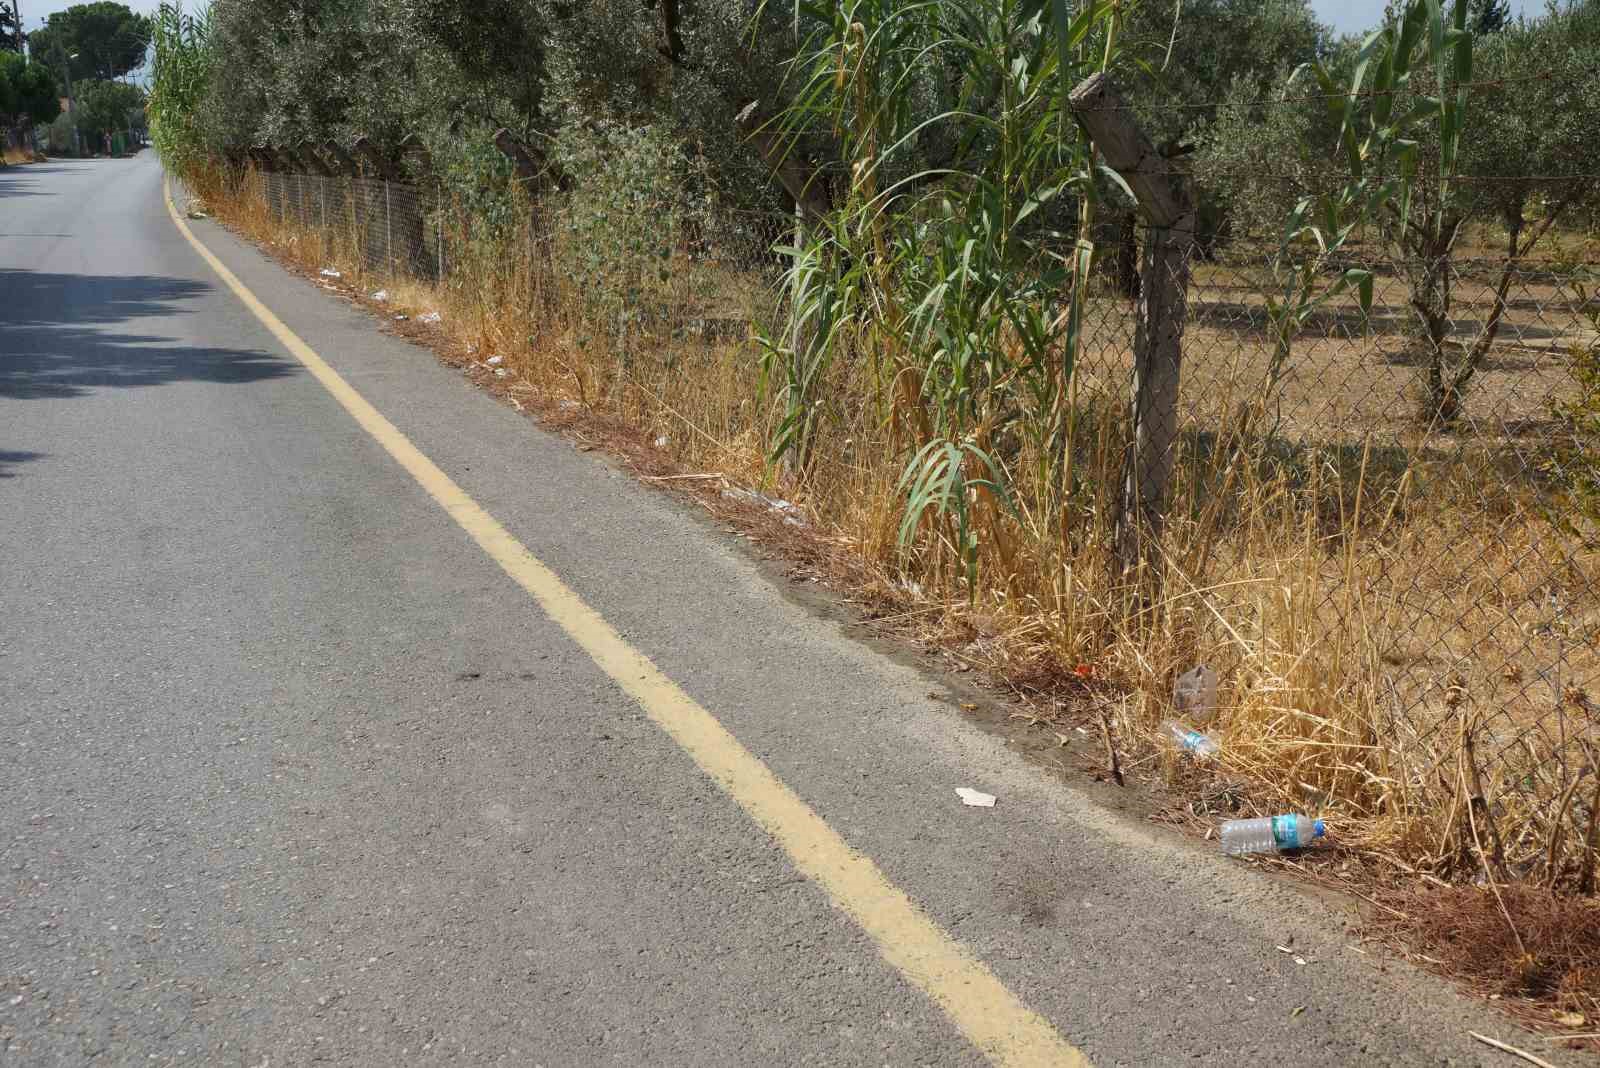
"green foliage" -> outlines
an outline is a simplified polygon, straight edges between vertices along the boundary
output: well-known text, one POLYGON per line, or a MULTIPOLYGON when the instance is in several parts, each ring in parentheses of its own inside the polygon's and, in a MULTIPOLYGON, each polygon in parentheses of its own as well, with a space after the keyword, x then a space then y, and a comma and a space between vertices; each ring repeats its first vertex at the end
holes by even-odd
POLYGON ((21 32, 21 20, 17 13, 16 0, 0 0, 0 53, 6 52, 19 53, 23 51, 23 36, 21 32))
MULTIPOLYGON (((49 16, 45 26, 28 35, 31 53, 59 76, 67 72, 73 81, 96 79, 110 81, 124 76, 143 65, 154 31, 153 20, 111 0, 97 0, 91 3, 78 4, 49 16)), ((64 89, 67 80, 60 78, 64 89)))
POLYGON ((45 69, 38 64, 29 62, 16 52, 0 52, 0 121, 13 126, 50 123, 61 112, 53 80, 45 69))
POLYGON ((703 224, 708 205, 694 194, 693 162, 680 141, 659 127, 596 123, 587 128, 569 130, 556 145, 556 155, 575 190, 561 202, 561 228, 556 237, 563 273, 572 279, 596 328, 615 334, 620 352, 627 353, 627 338, 656 314, 662 303, 661 295, 673 281, 673 254, 690 224, 703 224))
POLYGON ((1072 318, 1057 315, 1056 302, 1066 278, 1048 208, 1071 191, 1093 195, 1088 159, 1065 109, 1066 94, 1091 68, 1081 57, 1101 55, 1115 5, 1096 2, 1073 12, 1060 0, 939 0, 909 5, 883 0, 855 0, 835 5, 799 5, 814 31, 791 67, 797 84, 781 128, 792 143, 835 138, 849 180, 836 208, 800 245, 788 280, 794 298, 782 341, 767 340, 766 379, 780 391, 786 414, 774 439, 774 452, 806 467, 817 426, 816 391, 828 367, 858 350, 871 355, 880 405, 911 453, 900 488, 906 499, 902 548, 924 531, 955 550, 972 582, 979 551, 969 513, 982 491, 1004 500, 1007 459, 1052 456, 1063 425, 1062 391, 1073 372, 1072 318))
POLYGON ((76 122, 85 145, 94 150, 99 151, 107 134, 125 134, 131 129, 144 126, 143 112, 145 101, 144 90, 132 84, 113 81, 90 81, 76 86, 76 122))
POLYGON ((77 147, 74 140, 75 126, 70 115, 62 111, 49 125, 47 131, 47 141, 48 151, 53 155, 63 155, 75 152, 77 147))
POLYGON ((209 10, 203 7, 197 15, 185 13, 180 4, 162 3, 155 21, 154 60, 149 96, 148 113, 153 143, 167 166, 187 179, 206 162, 216 146, 208 142, 202 127, 202 108, 209 92, 215 56, 211 46, 209 10))
MULTIPOLYGON (((1578 394, 1552 406, 1557 429, 1542 467, 1556 492, 1557 505, 1546 516, 1560 528, 1583 539, 1590 549, 1600 548, 1600 342, 1579 342, 1569 348, 1570 370, 1578 394)), ((1579 305, 1589 307, 1590 289, 1581 285, 1574 288, 1579 305)), ((1592 330, 1600 337, 1600 311, 1588 313, 1592 330)))
POLYGON ((1472 135, 1462 146, 1462 171, 1469 176, 1492 176, 1495 180, 1466 184, 1473 212, 1502 222, 1512 243, 1520 241, 1529 208, 1539 199, 1559 211, 1577 210, 1594 201, 1597 185, 1584 179, 1552 180, 1552 176, 1592 173, 1593 148, 1600 140, 1600 21, 1577 7, 1567 7, 1542 18, 1512 22, 1478 44, 1474 65, 1477 87, 1471 96, 1476 117, 1472 135), (1534 69, 1550 76, 1531 80, 1525 76, 1534 69))

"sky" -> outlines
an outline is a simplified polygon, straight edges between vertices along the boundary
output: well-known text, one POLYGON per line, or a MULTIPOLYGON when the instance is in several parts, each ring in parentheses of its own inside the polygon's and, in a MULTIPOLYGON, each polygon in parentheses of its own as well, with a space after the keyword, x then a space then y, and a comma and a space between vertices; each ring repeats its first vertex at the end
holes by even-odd
MULTIPOLYGON (((26 29, 31 31, 41 25, 49 14, 61 11, 85 0, 18 0, 26 29)), ((159 0, 118 0, 133 10, 147 14, 154 14, 159 6, 159 0)), ((194 3, 188 3, 185 7, 193 7, 194 3)))
MULTIPOLYGON (((1380 20, 1385 7, 1385 0, 1312 0, 1312 6, 1320 20, 1339 32, 1358 32, 1375 27, 1380 20)), ((1513 16, 1521 14, 1536 14, 1544 9, 1544 0, 1511 0, 1509 7, 1513 16)))

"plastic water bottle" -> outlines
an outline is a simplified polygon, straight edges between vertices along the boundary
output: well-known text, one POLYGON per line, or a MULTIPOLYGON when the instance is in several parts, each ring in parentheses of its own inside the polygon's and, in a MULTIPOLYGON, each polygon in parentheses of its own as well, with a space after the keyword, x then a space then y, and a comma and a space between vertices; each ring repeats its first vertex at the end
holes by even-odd
POLYGON ((1176 720, 1167 720, 1163 728, 1179 748, 1192 754, 1199 759, 1214 757, 1218 751, 1218 745, 1206 735, 1191 729, 1176 720))
POLYGON ((1315 839, 1326 835, 1325 821, 1311 819, 1302 815, 1282 815, 1264 818, 1227 821, 1222 824, 1220 835, 1223 853, 1234 855, 1285 851, 1307 847, 1315 839))

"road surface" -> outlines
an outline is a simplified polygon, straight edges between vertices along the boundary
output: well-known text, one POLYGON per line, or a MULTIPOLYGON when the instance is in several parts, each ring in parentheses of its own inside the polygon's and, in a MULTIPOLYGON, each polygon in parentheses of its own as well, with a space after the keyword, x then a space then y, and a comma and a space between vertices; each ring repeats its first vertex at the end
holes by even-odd
POLYGON ((188 224, 235 280, 226 283, 169 217, 157 163, 138 160, 63 162, 0 171, 0 1064, 30 1065, 757 1064, 1505 1064, 1465 1031, 1533 1041, 1431 979, 1356 951, 1344 908, 1217 859, 1208 848, 1117 817, 928 696, 941 685, 786 596, 730 537, 523 418, 347 304, 290 275, 209 221, 188 224), (962 807, 955 786, 997 793, 995 809, 962 807))

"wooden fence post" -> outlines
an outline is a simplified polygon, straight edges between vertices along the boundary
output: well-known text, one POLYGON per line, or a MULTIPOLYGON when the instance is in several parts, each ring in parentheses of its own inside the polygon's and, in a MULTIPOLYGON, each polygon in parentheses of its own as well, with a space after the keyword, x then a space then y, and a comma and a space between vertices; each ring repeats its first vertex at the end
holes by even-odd
POLYGON ((500 128, 494 136, 494 145, 511 162, 518 181, 532 184, 538 177, 541 169, 528 150, 505 128, 500 128))
POLYGON ((831 206, 828 190, 821 176, 811 171, 786 150, 782 136, 759 107, 759 102, 753 100, 736 115, 736 128, 741 137, 750 144, 778 182, 792 198, 806 221, 822 224, 831 206))
POLYGON ((1115 554, 1124 575, 1137 569, 1161 534, 1177 443, 1177 409, 1190 268, 1195 239, 1195 206, 1189 178, 1180 166, 1161 155, 1137 123, 1126 102, 1107 75, 1101 72, 1084 81, 1069 95, 1069 106, 1107 163, 1130 186, 1148 228, 1143 256, 1135 335, 1135 367, 1131 408, 1132 438, 1125 457, 1115 536, 1115 554))
POLYGON ((393 247, 392 208, 390 190, 391 166, 389 162, 368 137, 363 136, 356 139, 351 148, 351 154, 361 173, 360 192, 361 211, 365 217, 363 251, 363 258, 370 270, 387 270, 387 276, 393 278, 395 271, 393 247))
POLYGON ((323 143, 322 151, 334 173, 345 176, 355 176, 359 174, 359 168, 356 162, 336 141, 328 140, 323 143))
POLYGON ((362 136, 352 144, 352 154, 359 163, 366 176, 372 178, 386 178, 390 176, 390 166, 383 156, 367 137, 362 136))
POLYGON ((396 148, 402 182, 410 186, 410 196, 402 198, 399 215, 394 221, 398 254, 404 267, 413 275, 424 279, 442 276, 442 243, 436 246, 435 255, 430 256, 427 246, 427 201, 424 184, 432 173, 431 156, 420 137, 414 133, 404 138, 396 148))

